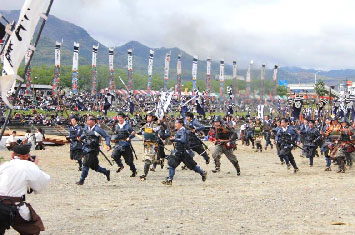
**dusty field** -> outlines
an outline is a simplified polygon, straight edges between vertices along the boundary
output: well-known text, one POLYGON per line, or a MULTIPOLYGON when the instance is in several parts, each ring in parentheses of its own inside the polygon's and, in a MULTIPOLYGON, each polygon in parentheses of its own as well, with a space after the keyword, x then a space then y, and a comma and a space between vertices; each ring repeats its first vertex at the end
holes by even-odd
MULTIPOLYGON (((206 182, 202 182, 199 175, 191 171, 177 170, 173 186, 166 186, 160 183, 167 175, 167 169, 150 172, 147 182, 140 182, 138 178, 129 178, 130 172, 127 165, 122 173, 115 173, 116 167, 110 167, 104 159, 100 156, 100 165, 111 169, 111 181, 107 182, 104 175, 90 171, 84 186, 74 185, 81 175, 75 163, 69 160, 68 146, 47 148, 47 150, 34 152, 40 156, 40 167, 52 177, 49 188, 41 194, 28 196, 28 200, 42 217, 46 227, 46 234, 355 234, 355 169, 351 169, 344 174, 337 174, 335 165, 332 172, 324 172, 325 161, 322 156, 315 159, 315 165, 312 169, 308 165, 308 160, 298 157, 300 151, 295 151, 296 161, 300 169, 299 173, 295 174, 279 163, 275 149, 260 153, 254 153, 251 148, 239 145, 239 149, 235 152, 239 159, 242 173, 239 178, 230 163, 223 155, 221 172, 217 175, 211 172, 214 166, 213 161, 207 168, 200 156, 195 157, 203 169, 207 169, 209 174, 206 182), (335 222, 342 222, 346 225, 331 225, 335 222)), ((141 142, 133 142, 139 157, 143 150, 141 142)), ((140 175, 143 168, 143 162, 139 159, 136 163, 140 175)), ((0 156, 7 156, 9 152, 1 151, 0 156)), ((8 234, 15 234, 13 230, 8 234)))

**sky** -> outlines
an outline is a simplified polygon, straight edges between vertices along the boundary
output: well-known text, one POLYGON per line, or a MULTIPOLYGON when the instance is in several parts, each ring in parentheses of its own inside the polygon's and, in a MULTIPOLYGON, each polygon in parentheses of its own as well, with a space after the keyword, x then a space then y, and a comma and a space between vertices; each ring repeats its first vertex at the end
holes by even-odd
MULTIPOLYGON (((222 59, 231 64, 233 60, 237 60, 240 66, 245 67, 251 59, 256 64, 266 64, 270 69, 276 64, 283 66, 293 66, 326 70, 337 69, 355 69, 355 1, 350 0, 203 0, 55 0, 52 8, 51 13, 59 18, 83 27, 94 38, 106 46, 119 46, 133 39, 153 48, 166 47, 177 47, 192 55, 197 55, 201 60, 210 57, 216 61, 222 59)), ((0 0, 0 9, 5 10, 20 9, 25 0, 0 0)))

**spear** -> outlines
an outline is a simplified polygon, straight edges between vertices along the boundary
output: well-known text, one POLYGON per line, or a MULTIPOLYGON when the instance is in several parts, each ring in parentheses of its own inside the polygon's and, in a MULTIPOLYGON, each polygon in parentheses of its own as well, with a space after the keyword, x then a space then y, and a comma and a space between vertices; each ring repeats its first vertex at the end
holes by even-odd
MULTIPOLYGON (((42 23, 41 25, 34 44, 33 46, 33 50, 27 63, 23 74, 22 77, 25 77, 25 73, 26 74, 29 67, 34 54, 34 49, 38 44, 40 37, 46 22, 51 8, 54 1, 55 0, 50 0, 50 2, 44 17, 42 19, 42 23)), ((13 109, 10 108, 2 128, 1 131, 0 138, 0 142, 4 134, 4 132, 10 117, 13 109)), ((20 81, 18 88, 15 93, 14 96, 14 104, 19 93, 21 86, 24 82, 24 78, 22 81, 20 81)))
MULTIPOLYGON (((119 78, 121 82, 124 86, 126 89, 129 95, 129 93, 130 93, 128 88, 125 83, 119 75, 119 78)), ((134 94, 132 97, 138 107, 141 112, 142 110, 142 109, 139 104, 137 100, 135 99, 134 94)))

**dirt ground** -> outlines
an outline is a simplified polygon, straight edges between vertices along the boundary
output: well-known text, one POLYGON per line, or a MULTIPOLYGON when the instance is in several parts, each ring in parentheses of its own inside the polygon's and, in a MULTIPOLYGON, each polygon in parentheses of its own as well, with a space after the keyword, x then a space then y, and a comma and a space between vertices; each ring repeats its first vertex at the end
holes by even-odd
MULTIPOLYGON (((34 154, 40 156, 40 168, 52 176, 49 188, 41 194, 27 196, 28 200, 43 219, 46 229, 45 234, 355 234, 355 169, 350 169, 344 174, 336 174, 336 165, 331 172, 324 172, 325 161, 323 157, 316 158, 314 167, 310 169, 308 159, 300 158, 298 150, 294 151, 300 171, 295 175, 292 170, 287 170, 285 165, 280 165, 275 149, 256 154, 251 148, 239 145, 236 154, 239 160, 242 174, 238 177, 232 165, 223 155, 222 160, 221 172, 216 174, 210 172, 214 167, 213 160, 207 167, 200 155, 195 157, 200 166, 208 171, 207 182, 202 182, 200 176, 192 171, 184 171, 179 167, 172 187, 160 183, 169 174, 166 169, 150 172, 146 182, 141 182, 138 177, 131 178, 128 166, 120 173, 116 173, 117 166, 110 167, 101 155, 99 164, 111 170, 111 181, 107 182, 104 175, 91 170, 84 186, 79 186, 74 183, 79 180, 80 173, 75 162, 69 159, 69 146, 49 147, 43 151, 35 151, 34 154), (345 223, 342 225, 334 225, 334 223, 345 223)), ((143 169, 142 152, 142 142, 133 142, 139 159, 136 163, 140 175, 143 169)), ((1 151, 0 155, 8 159, 9 152, 1 151)), ((7 234, 16 234, 13 229, 7 234)))

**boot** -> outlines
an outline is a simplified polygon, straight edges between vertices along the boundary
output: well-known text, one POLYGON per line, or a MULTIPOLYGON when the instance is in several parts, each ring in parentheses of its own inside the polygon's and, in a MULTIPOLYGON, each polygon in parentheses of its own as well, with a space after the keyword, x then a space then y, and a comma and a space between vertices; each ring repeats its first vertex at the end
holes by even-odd
POLYGON ((296 168, 294 169, 294 173, 297 173, 299 170, 300 169, 296 168))
POLYGON ((119 167, 116 171, 116 173, 117 173, 121 172, 124 168, 124 166, 123 165, 119 167))
POLYGON ((135 171, 131 173, 133 174, 129 177, 135 177, 137 175, 137 171, 135 171))
POLYGON ((84 183, 84 181, 80 180, 79 181, 75 183, 78 185, 83 185, 84 183))
POLYGON ((172 180, 168 178, 166 180, 162 181, 162 184, 168 185, 172 185, 172 180))
POLYGON ((110 181, 110 171, 109 169, 105 175, 107 177, 107 181, 110 181))
POLYGON ((331 171, 331 167, 327 167, 326 166, 325 171, 331 171))
POLYGON ((164 159, 162 159, 161 161, 160 159, 160 165, 162 170, 164 167, 164 159))
POLYGON ((202 181, 205 182, 207 178, 207 171, 204 171, 202 177, 202 181))
POLYGON ((145 181, 146 179, 146 175, 141 175, 140 178, 141 181, 145 181))
POLYGON ((235 163, 234 162, 234 167, 235 167, 237 171, 237 175, 240 176, 240 167, 238 161, 235 163))
POLYGON ((219 167, 215 167, 215 169, 211 171, 214 173, 216 173, 220 172, 220 168, 219 167))
POLYGON ((288 165, 287 163, 287 169, 289 170, 291 168, 289 163, 288 165))

